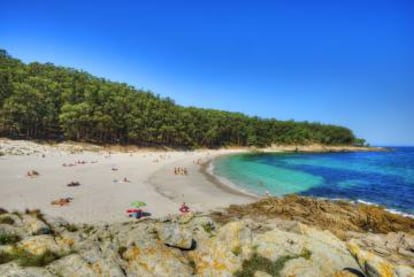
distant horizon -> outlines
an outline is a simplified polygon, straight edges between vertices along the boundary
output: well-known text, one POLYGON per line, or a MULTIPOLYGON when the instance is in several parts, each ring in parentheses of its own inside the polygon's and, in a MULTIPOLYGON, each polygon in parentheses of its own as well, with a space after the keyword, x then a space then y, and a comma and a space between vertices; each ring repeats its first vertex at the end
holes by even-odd
POLYGON ((393 2, 335 3, 324 1, 290 3, 286 2, 222 3, 197 4, 192 2, 127 3, 121 0, 118 4, 86 2, 57 3, 51 0, 37 3, 15 1, 3 5, 4 15, 0 20, 0 48, 26 63, 35 61, 52 63, 58 66, 72 67, 112 81, 126 83, 140 89, 150 90, 164 97, 170 97, 179 105, 231 111, 264 118, 316 122, 345 126, 372 145, 414 146, 414 130, 412 126, 414 95, 414 17, 414 4, 404 1, 393 2))

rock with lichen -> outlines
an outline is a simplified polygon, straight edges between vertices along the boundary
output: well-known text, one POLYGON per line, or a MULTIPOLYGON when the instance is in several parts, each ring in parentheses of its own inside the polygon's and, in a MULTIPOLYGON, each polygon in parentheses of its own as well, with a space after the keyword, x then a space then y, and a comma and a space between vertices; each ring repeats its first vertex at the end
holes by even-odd
MULTIPOLYGON (((411 233, 399 231, 385 234, 360 232, 344 233, 346 236, 339 238, 327 228, 305 225, 302 220, 267 217, 228 217, 224 223, 219 218, 216 222, 217 214, 212 216, 197 214, 182 216, 173 216, 159 220, 149 219, 139 221, 101 225, 74 225, 62 219, 53 218, 43 215, 38 211, 11 214, 6 211, 1 213, 4 223, 0 224, 0 276, 64 276, 111 276, 115 277, 134 276, 266 276, 330 276, 341 277, 364 276, 395 276, 399 277, 414 276, 413 268, 410 264, 414 241, 411 233), (353 238, 346 242, 346 237, 353 238)), ((305 215, 304 210, 296 213, 305 215)))
POLYGON ((191 232, 177 223, 166 223, 162 224, 158 224, 156 229, 159 237, 161 241, 167 245, 183 249, 191 249, 193 246, 193 237, 191 232))
POLYGON ((350 252, 353 255, 363 271, 370 277, 407 277, 414 276, 414 269, 408 267, 402 266, 397 266, 370 252, 362 249, 354 242, 351 240, 347 245, 350 252))

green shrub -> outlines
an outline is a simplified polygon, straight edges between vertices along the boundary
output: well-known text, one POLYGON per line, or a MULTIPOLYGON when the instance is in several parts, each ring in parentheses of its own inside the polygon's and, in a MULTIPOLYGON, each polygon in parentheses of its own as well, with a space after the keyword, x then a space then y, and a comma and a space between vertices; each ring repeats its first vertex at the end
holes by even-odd
POLYGON ((12 217, 8 216, 3 216, 5 217, 1 217, 0 220, 0 224, 6 224, 13 225, 15 221, 14 221, 12 217))
POLYGON ((15 243, 21 240, 20 236, 13 234, 1 232, 0 235, 0 245, 14 244, 15 243))
POLYGON ((11 254, 3 252, 0 252, 0 264, 8 263, 9 262, 13 260, 13 256, 11 254))
POLYGON ((304 259, 309 260, 312 254, 312 252, 306 248, 303 248, 301 253, 300 256, 301 257, 306 258, 304 259))
POLYGON ((280 276, 280 272, 284 267, 287 262, 293 259, 300 258, 300 257, 304 258, 308 260, 311 255, 311 251, 305 248, 304 248, 300 255, 285 255, 280 257, 274 262, 269 259, 259 255, 258 253, 254 253, 250 259, 244 261, 242 265, 242 269, 235 272, 234 277, 254 277, 255 271, 262 271, 276 277, 280 276))
POLYGON ((209 222, 209 223, 202 224, 202 226, 205 232, 209 234, 211 234, 214 229, 215 229, 213 224, 209 222))
POLYGON ((239 246, 237 246, 232 249, 232 253, 236 256, 239 256, 242 252, 242 248, 239 246))
POLYGON ((192 268, 193 272, 194 275, 196 272, 196 262, 195 264, 194 260, 190 260, 189 262, 189 266, 192 268))
POLYGON ((73 224, 69 224, 65 225, 65 228, 70 232, 77 232, 79 229, 77 225, 73 224))
POLYGON ((43 254, 37 255, 32 254, 28 252, 23 249, 18 248, 16 249, 15 249, 12 255, 14 260, 16 260, 19 265, 25 267, 31 266, 38 267, 42 267, 58 259, 63 256, 48 250, 46 250, 43 254))
POLYGON ((124 246, 120 246, 118 249, 118 253, 122 259, 124 253, 126 252, 127 248, 124 246))

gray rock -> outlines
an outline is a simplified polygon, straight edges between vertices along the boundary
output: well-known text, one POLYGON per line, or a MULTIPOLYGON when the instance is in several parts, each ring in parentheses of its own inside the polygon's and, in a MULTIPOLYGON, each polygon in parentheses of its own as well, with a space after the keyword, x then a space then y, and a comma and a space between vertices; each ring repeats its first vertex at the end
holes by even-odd
POLYGON ((133 246, 128 247, 122 256, 125 261, 126 259, 126 271, 128 276, 141 276, 174 277, 181 277, 192 276, 192 269, 183 255, 178 249, 170 248, 159 242, 154 241, 150 244, 133 246))
POLYGON ((203 240, 197 241, 197 247, 195 250, 188 253, 189 257, 195 264, 195 272, 197 276, 233 276, 234 272, 240 269, 244 260, 249 258, 252 252, 252 233, 245 223, 241 221, 229 223, 219 229, 216 236, 208 237, 203 240))
POLYGON ((0 234, 11 235, 16 235, 22 238, 27 235, 26 234, 25 231, 21 228, 6 224, 0 224, 0 234))
POLYGON ((25 268, 21 267, 12 261, 11 263, 4 264, 0 264, 0 276, 3 277, 51 277, 55 276, 45 269, 43 268, 39 268, 29 267, 25 268))
POLYGON ((398 277, 413 277, 414 275, 414 268, 408 266, 400 265, 395 267, 395 272, 398 277))
POLYGON ((180 225, 175 223, 170 223, 166 224, 162 224, 157 226, 157 230, 160 240, 165 244, 169 246, 177 247, 183 249, 191 249, 194 243, 192 234, 189 230, 184 228, 180 225))
POLYGON ((289 256, 290 258, 285 264, 281 272, 281 276, 316 276, 320 277, 333 275, 344 268, 360 268, 347 249, 345 244, 331 233, 327 231, 321 231, 302 225, 299 233, 295 233, 287 232, 276 229, 256 236, 253 243, 256 246, 256 250, 258 254, 273 261, 276 261, 281 258, 289 256))
POLYGON ((373 254, 373 253, 363 250, 352 240, 347 243, 348 248, 359 264, 361 268, 366 274, 369 277, 382 277, 387 276, 391 277, 398 276, 397 273, 396 267, 382 258, 373 254))
POLYGON ((25 225, 29 233, 33 235, 48 234, 52 233, 50 228, 46 223, 39 219, 30 215, 23 214, 22 217, 23 224, 25 225))
POLYGON ((19 216, 15 215, 17 214, 9 213, 5 213, 7 214, 1 214, 0 217, 0 222, 2 222, 2 219, 8 218, 12 219, 13 223, 11 224, 9 224, 15 226, 19 227, 22 226, 22 221, 19 216))
POLYGON ((77 276, 89 277, 93 277, 97 276, 91 265, 86 262, 79 254, 73 254, 64 257, 48 265, 46 269, 58 276, 66 277, 77 276))
POLYGON ((57 244, 54 237, 50 235, 39 235, 37 236, 29 237, 21 241, 16 246, 34 255, 41 255, 47 251, 50 251, 56 253, 62 253, 66 250, 67 251, 70 249, 64 249, 57 244))
POLYGON ((78 248, 79 255, 97 272, 102 273, 103 276, 120 277, 125 276, 122 270, 121 266, 123 263, 118 253, 119 248, 112 243, 106 242, 89 241, 85 241, 82 246, 78 248))

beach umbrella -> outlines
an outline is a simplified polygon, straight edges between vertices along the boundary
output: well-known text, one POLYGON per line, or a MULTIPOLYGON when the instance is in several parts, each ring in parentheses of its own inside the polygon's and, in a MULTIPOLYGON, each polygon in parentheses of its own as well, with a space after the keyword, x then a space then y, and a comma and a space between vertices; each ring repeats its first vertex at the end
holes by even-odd
POLYGON ((139 208, 147 205, 146 204, 146 203, 142 201, 135 201, 131 203, 130 206, 137 208, 139 208))

